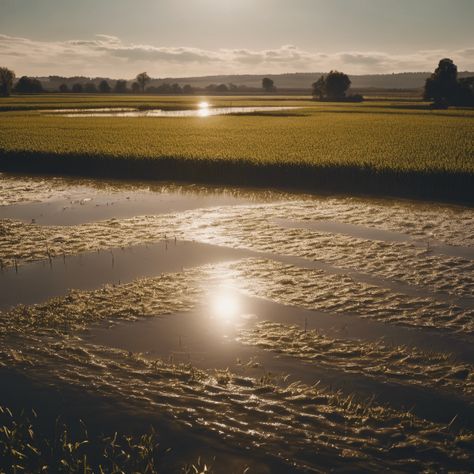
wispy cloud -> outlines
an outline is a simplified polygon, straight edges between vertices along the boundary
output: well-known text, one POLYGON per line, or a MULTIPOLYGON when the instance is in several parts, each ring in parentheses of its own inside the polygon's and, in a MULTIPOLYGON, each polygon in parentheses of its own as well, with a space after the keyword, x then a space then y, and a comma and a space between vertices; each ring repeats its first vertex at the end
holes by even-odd
POLYGON ((432 71, 439 59, 447 56, 453 58, 462 70, 474 70, 474 48, 469 46, 464 49, 451 51, 443 50, 417 51, 399 55, 376 51, 347 51, 335 53, 329 53, 303 50, 293 45, 284 45, 278 48, 261 50, 239 49, 228 49, 208 50, 191 47, 165 47, 143 44, 126 44, 118 37, 100 34, 90 39, 73 39, 66 41, 40 41, 0 34, 0 64, 15 69, 18 74, 45 75, 53 74, 70 75, 80 74, 89 76, 132 77, 141 69, 156 77, 235 73, 270 73, 322 71, 333 69, 340 69, 350 73, 375 73, 409 71, 432 71))

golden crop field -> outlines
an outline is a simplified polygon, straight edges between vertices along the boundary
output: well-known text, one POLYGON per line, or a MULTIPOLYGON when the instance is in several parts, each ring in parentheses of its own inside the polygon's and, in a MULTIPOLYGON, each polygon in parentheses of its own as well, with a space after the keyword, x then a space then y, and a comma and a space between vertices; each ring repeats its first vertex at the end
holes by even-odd
MULTIPOLYGON (((265 165, 272 171, 278 168, 322 170, 338 169, 361 172, 402 174, 411 173, 466 174, 471 183, 474 170, 474 110, 452 109, 445 111, 432 111, 422 102, 369 101, 359 104, 313 102, 303 97, 216 97, 100 96, 50 95, 14 97, 0 103, 4 110, 0 115, 0 156, 4 162, 14 160, 17 155, 30 155, 33 161, 41 156, 58 157, 67 160, 68 155, 83 159, 81 166, 85 174, 94 173, 91 158, 114 158, 128 161, 138 159, 173 161, 175 168, 174 178, 180 178, 177 168, 182 163, 199 165, 203 160, 209 165, 215 165, 215 173, 219 174, 220 168, 231 163, 234 168, 265 165), (68 117, 50 114, 45 109, 60 108, 123 107, 144 107, 168 109, 195 109, 201 100, 207 100, 211 106, 294 106, 298 109, 275 112, 205 117, 68 117), (33 110, 19 110, 5 111, 6 107, 14 109, 28 108, 33 110)), ((68 170, 64 161, 62 171, 68 170)), ((202 179, 196 171, 195 179, 202 179)))

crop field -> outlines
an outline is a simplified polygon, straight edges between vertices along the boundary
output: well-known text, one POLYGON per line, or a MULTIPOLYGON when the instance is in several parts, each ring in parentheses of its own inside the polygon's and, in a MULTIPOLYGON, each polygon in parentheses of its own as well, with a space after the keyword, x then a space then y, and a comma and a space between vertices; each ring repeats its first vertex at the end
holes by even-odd
POLYGON ((430 110, 427 104, 410 98, 375 98, 362 103, 322 103, 295 96, 178 97, 53 94, 0 100, 0 472, 103 473, 128 472, 194 474, 280 474, 318 472, 472 472, 474 456, 474 111, 468 109, 430 110))
POLYGON ((276 474, 319 472, 471 472, 474 460, 474 210, 469 206, 391 198, 328 196, 272 190, 137 181, 28 176, 5 173, 0 178, 0 472, 102 473, 106 472, 276 474))
POLYGON ((0 166, 4 169, 73 173, 87 175, 103 174, 188 180, 192 181, 287 186, 344 191, 424 194, 428 196, 471 200, 474 169, 474 110, 452 109, 445 111, 431 111, 425 102, 376 100, 360 104, 318 103, 303 97, 237 97, 77 96, 71 94, 34 97, 14 97, 0 101, 0 166), (213 107, 286 106, 297 107, 290 110, 207 117, 80 117, 67 117, 47 112, 52 109, 78 109, 136 107, 144 109, 183 110, 198 108, 203 100, 213 107))

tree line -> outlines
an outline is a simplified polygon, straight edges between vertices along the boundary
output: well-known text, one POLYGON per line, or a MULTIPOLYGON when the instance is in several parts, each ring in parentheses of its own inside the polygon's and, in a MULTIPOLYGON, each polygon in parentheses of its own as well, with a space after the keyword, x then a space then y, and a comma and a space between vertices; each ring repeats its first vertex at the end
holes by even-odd
MULTIPOLYGON (((431 105, 434 108, 445 108, 451 105, 456 106, 474 106, 474 77, 458 78, 458 68, 450 58, 444 58, 439 63, 433 74, 426 81, 423 93, 423 99, 433 101, 431 105)), ((126 80, 116 80, 112 87, 106 79, 101 80, 98 85, 91 81, 84 83, 77 82, 71 85, 64 83, 59 86, 59 92, 66 93, 130 93, 183 94, 192 94, 196 91, 190 84, 185 85, 164 83, 157 86, 147 86, 152 80, 145 71, 137 75, 129 88, 126 80)), ((345 101, 358 102, 364 100, 360 94, 348 94, 351 84, 349 76, 342 72, 333 70, 322 76, 312 84, 312 95, 314 100, 323 101, 345 101)), ((20 77, 15 84, 15 73, 7 68, 0 66, 0 96, 9 96, 11 92, 20 93, 38 93, 45 92, 41 83, 38 79, 25 76, 20 77)), ((210 84, 204 90, 214 93, 247 92, 250 88, 233 84, 210 84)), ((272 79, 265 76, 262 80, 262 88, 265 93, 275 93, 277 89, 272 79)))

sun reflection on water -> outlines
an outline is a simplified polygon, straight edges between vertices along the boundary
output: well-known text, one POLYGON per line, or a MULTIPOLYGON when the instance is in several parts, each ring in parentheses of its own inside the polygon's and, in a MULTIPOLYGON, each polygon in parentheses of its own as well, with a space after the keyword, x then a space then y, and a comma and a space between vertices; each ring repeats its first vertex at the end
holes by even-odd
POLYGON ((198 104, 199 112, 198 110, 198 115, 201 117, 206 117, 210 115, 210 113, 209 109, 210 105, 208 102, 204 101, 203 101, 198 104))
POLYGON ((216 293, 212 294, 211 297, 210 303, 212 315, 217 319, 226 322, 232 322, 239 314, 240 310, 240 306, 237 298, 235 294, 226 289, 219 289, 216 293))

